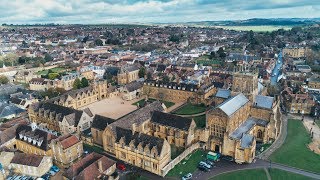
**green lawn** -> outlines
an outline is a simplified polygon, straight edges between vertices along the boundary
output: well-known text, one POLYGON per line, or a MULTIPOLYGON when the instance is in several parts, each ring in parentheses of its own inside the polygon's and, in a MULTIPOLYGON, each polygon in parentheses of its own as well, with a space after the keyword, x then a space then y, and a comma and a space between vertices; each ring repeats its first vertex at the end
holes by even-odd
POLYGON ((211 180, 267 180, 267 176, 264 170, 262 169, 249 169, 247 170, 241 170, 228 173, 221 174, 212 178, 209 179, 211 180))
POLYGON ((89 151, 89 153, 94 152, 101 154, 104 152, 104 149, 100 147, 93 145, 86 144, 84 143, 83 145, 84 151, 89 151))
POLYGON ((170 145, 171 147, 171 159, 174 159, 182 153, 185 149, 186 148, 180 147, 176 147, 176 146, 172 144, 170 145))
MULTIPOLYGON (((65 69, 60 67, 56 67, 56 68, 49 69, 52 70, 53 73, 60 73, 64 71, 65 71, 65 69)), ((37 75, 47 75, 48 74, 48 70, 41 70, 43 71, 39 71, 38 70, 37 75)))
POLYGON ((188 115, 197 114, 205 111, 206 109, 207 108, 203 105, 194 105, 190 103, 187 104, 177 110, 173 112, 173 114, 184 115, 188 115))
POLYGON ((315 121, 319 128, 320 126, 320 120, 317 120, 315 121))
MULTIPOLYGON (((221 174, 212 178, 209 179, 211 180, 267 180, 267 176, 264 170, 265 169, 248 169, 246 170, 240 170, 228 173, 221 174)), ((270 175, 272 180, 306 180, 310 179, 310 178, 297 174, 281 170, 277 169, 272 169, 269 172, 270 175)))
POLYGON ((200 116, 192 117, 194 120, 196 124, 197 128, 204 128, 206 125, 206 115, 202 115, 200 116))
MULTIPOLYGON (((167 101, 162 101, 160 102, 164 103, 167 108, 171 107, 171 106, 175 105, 175 103, 167 101)), ((133 105, 137 105, 139 102, 140 105, 144 103, 145 99, 141 99, 143 100, 140 100, 134 103, 131 104, 133 105)), ((157 100, 155 99, 149 98, 148 101, 148 102, 152 102, 157 100)))
POLYGON ((205 159, 205 152, 202 150, 196 150, 196 151, 192 153, 189 155, 172 169, 168 172, 167 177, 172 176, 177 177, 181 177, 186 174, 188 173, 192 173, 196 171, 198 163, 202 160, 205 159))
POLYGON ((284 143, 277 151, 272 154, 270 158, 272 161, 298 168, 320 173, 320 155, 316 154, 309 150, 307 146, 311 141, 310 135, 307 132, 300 120, 288 120, 288 132, 287 137, 284 143))
POLYGON ((310 179, 310 180, 312 179, 305 176, 289 172, 277 169, 271 169, 271 171, 269 171, 269 173, 271 177, 272 180, 306 180, 310 179))

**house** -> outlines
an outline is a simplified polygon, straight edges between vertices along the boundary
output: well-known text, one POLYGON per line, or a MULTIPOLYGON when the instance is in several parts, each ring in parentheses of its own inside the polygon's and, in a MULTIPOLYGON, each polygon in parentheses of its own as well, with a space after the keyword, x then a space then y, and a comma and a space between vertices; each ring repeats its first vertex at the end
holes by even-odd
POLYGON ((21 124, 16 130, 16 149, 25 153, 29 154, 33 154, 47 156, 52 156, 52 151, 50 145, 51 140, 57 138, 56 136, 50 133, 43 130, 37 128, 34 124, 30 125, 25 125, 21 124))
POLYGON ((123 99, 128 101, 132 100, 136 98, 138 98, 142 95, 143 91, 143 82, 134 81, 132 82, 131 82, 125 85, 124 89, 123 90, 124 95, 122 97, 123 99))
POLYGON ((75 161, 81 157, 83 153, 83 144, 82 142, 77 136, 69 134, 67 134, 52 140, 50 144, 52 149, 53 160, 60 165, 64 167, 68 167, 75 161))
POLYGON ((52 162, 52 158, 49 156, 43 156, 39 155, 22 153, 18 152, 8 152, 2 151, 4 152, 0 152, 0 163, 3 167, 3 168, 18 174, 23 175, 35 177, 40 177, 42 176, 49 171, 53 164, 52 162))
POLYGON ((66 107, 48 102, 43 102, 41 103, 33 104, 28 111, 30 120, 35 123, 40 124, 46 128, 54 131, 59 132, 62 134, 67 134, 71 133, 79 134, 85 130, 90 128, 92 124, 93 115, 91 111, 87 108, 83 110, 78 110, 66 107))
POLYGON ((49 89, 50 88, 54 88, 55 86, 53 81, 42 78, 32 78, 29 82, 29 88, 30 90, 39 91, 45 91, 49 89))
POLYGON ((139 74, 138 76, 139 70, 139 68, 135 66, 124 66, 126 67, 121 67, 120 70, 117 75, 118 83, 119 84, 126 84, 136 80, 139 79, 139 74))
POLYGON ((30 123, 25 118, 19 117, 20 118, 13 119, 0 125, 0 149, 4 148, 5 149, 9 149, 11 150, 16 149, 16 129, 20 126, 18 125, 22 124, 26 125, 30 123))
POLYGON ((93 152, 77 162, 73 164, 67 169, 63 175, 65 179, 68 179, 73 180, 71 179, 83 180, 104 179, 118 179, 118 176, 115 176, 114 173, 116 169, 116 162, 100 154, 93 152))

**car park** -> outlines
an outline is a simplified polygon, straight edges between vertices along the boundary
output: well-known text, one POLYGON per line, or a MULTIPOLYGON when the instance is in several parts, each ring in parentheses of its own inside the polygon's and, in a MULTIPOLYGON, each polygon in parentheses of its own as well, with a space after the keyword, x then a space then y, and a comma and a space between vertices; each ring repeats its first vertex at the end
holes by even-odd
POLYGON ((182 177, 182 180, 190 180, 192 178, 192 174, 190 173, 186 174, 186 175, 182 177))
POLYGON ((210 170, 204 166, 200 165, 198 165, 198 169, 202 171, 207 172, 210 170))
POLYGON ((199 165, 203 166, 209 169, 211 169, 211 165, 210 165, 203 161, 200 161, 199 165))
POLYGON ((206 163, 210 165, 211 167, 214 166, 214 162, 211 161, 207 159, 206 158, 205 163, 206 163))

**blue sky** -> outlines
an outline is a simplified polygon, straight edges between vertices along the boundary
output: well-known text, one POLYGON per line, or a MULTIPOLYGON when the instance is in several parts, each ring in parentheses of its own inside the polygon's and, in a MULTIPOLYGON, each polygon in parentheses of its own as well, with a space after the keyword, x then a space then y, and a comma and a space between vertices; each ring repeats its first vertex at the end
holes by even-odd
POLYGON ((26 24, 27 23, 61 23, 65 24, 72 23, 84 24, 103 23, 148 23, 152 22, 161 23, 187 22, 194 21, 221 20, 237 20, 253 18, 281 18, 296 17, 309 18, 320 17, 320 0, 1 0, 0 13, 0 23, 26 24))

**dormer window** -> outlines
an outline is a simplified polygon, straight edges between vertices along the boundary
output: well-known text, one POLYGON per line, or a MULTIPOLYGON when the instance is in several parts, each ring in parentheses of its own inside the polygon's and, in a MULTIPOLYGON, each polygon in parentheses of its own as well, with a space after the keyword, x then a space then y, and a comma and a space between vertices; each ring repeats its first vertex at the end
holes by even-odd
POLYGON ((39 147, 42 145, 43 141, 43 139, 42 139, 38 141, 37 144, 39 147))

